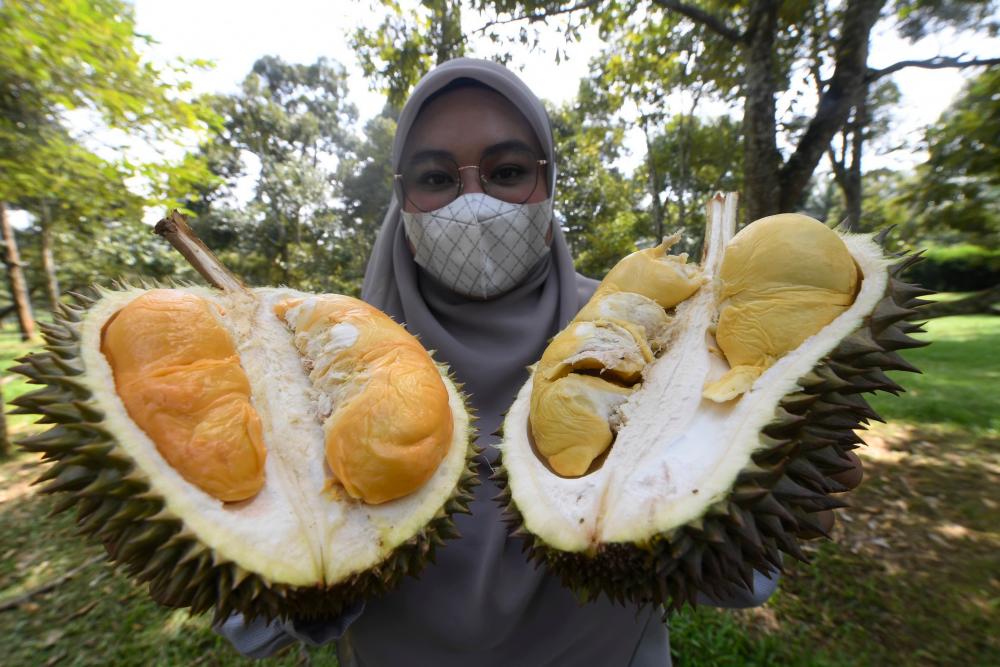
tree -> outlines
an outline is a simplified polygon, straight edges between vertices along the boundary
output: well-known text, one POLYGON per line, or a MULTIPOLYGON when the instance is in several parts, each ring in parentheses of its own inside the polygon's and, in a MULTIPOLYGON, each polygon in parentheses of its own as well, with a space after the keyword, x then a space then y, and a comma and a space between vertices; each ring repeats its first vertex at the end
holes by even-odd
POLYGON ((964 28, 988 24, 996 2, 959 0, 866 0, 845 0, 841 3, 785 2, 778 0, 743 0, 735 3, 718 0, 659 0, 559 2, 540 0, 505 0, 495 3, 475 2, 481 10, 489 4, 513 20, 538 21, 557 14, 586 13, 601 26, 603 36, 616 43, 627 43, 654 29, 663 38, 662 47, 696 38, 705 48, 694 73, 714 86, 720 96, 742 100, 743 113, 744 203, 749 220, 802 206, 814 170, 862 97, 867 86, 905 67, 952 67, 1000 63, 1000 59, 934 58, 922 61, 902 61, 877 71, 868 67, 869 38, 874 25, 890 6, 901 16, 901 32, 911 38, 944 24, 964 28), (800 133, 785 137, 786 155, 779 149, 778 94, 790 90, 793 78, 819 55, 825 60, 818 98, 800 133))
POLYGON ((624 128, 621 123, 611 120, 609 112, 596 102, 596 91, 589 82, 583 81, 576 101, 549 111, 553 129, 558 175, 555 191, 555 211, 565 231, 571 254, 576 258, 576 267, 580 272, 597 277, 603 276, 620 257, 635 250, 636 239, 643 235, 642 220, 635 203, 640 197, 642 188, 611 166, 623 151, 624 128))
POLYGON ((970 81, 959 97, 926 132, 927 160, 917 170, 917 177, 906 196, 927 233, 949 241, 961 236, 966 240, 988 246, 994 244, 1000 231, 1000 92, 1000 68, 985 71, 970 81))
POLYGON ((383 7, 389 10, 380 26, 376 30, 357 29, 351 39, 351 45, 358 55, 365 76, 370 79, 373 90, 380 90, 386 94, 388 104, 395 109, 401 109, 415 83, 435 65, 465 54, 466 36, 462 33, 461 18, 462 0, 420 0, 420 11, 413 13, 406 11, 396 0, 382 0, 383 7))
MULTIPOLYGON (((141 59, 137 45, 149 39, 136 33, 131 7, 120 0, 11 0, 0 4, 0 201, 30 208, 41 222, 42 255, 52 305, 59 300, 52 242, 54 228, 60 224, 79 225, 84 218, 69 219, 70 213, 103 208, 120 199, 125 175, 156 174, 156 165, 110 165, 93 154, 67 130, 66 112, 76 109, 90 111, 96 126, 122 129, 139 138, 168 139, 180 131, 202 126, 202 106, 184 99, 184 68, 201 65, 194 61, 171 66, 170 76, 182 79, 175 83, 165 84, 163 73, 141 59)), ((19 312, 30 313, 30 303, 19 304, 19 312)), ((14 299, 24 299, 21 290, 14 290, 14 299)))
POLYGON ((360 145, 352 162, 346 163, 342 197, 344 202, 343 225, 346 233, 339 243, 340 253, 345 255, 340 264, 342 271, 341 281, 348 293, 359 293, 366 265, 391 199, 394 179, 391 161, 391 151, 396 129, 396 120, 391 106, 387 104, 381 114, 368 121, 364 129, 364 140, 360 145))
POLYGON ((342 179, 357 150, 353 127, 357 112, 347 101, 346 73, 340 65, 323 58, 310 65, 288 63, 269 55, 256 61, 237 95, 216 97, 212 103, 224 122, 185 162, 204 167, 204 173, 193 179, 179 177, 171 184, 177 193, 187 192, 182 201, 184 208, 198 216, 191 224, 230 267, 254 284, 285 284, 318 291, 343 286, 339 262, 345 260, 338 248, 347 231, 343 228, 342 179), (248 167, 255 167, 253 198, 245 207, 231 197, 236 180, 249 176, 248 167))
POLYGON ((727 116, 703 120, 691 115, 679 114, 668 119, 661 133, 650 141, 647 163, 655 168, 657 197, 662 193, 664 202, 664 228, 656 233, 661 237, 664 231, 682 230, 686 232, 681 249, 694 253, 700 249, 699 245, 704 229, 704 218, 701 207, 715 192, 739 190, 740 184, 740 134, 738 124, 727 116))
POLYGON ((29 299, 17 242, 13 227, 10 222, 7 210, 6 204, 0 199, 0 228, 2 232, 4 251, 4 261, 6 265, 11 297, 14 304, 20 327, 22 340, 26 341, 34 337, 34 320, 29 299))
POLYGON ((898 104, 900 97, 899 89, 890 81, 882 81, 872 91, 866 87, 860 100, 854 106, 846 123, 828 148, 828 156, 833 172, 834 179, 843 194, 846 210, 845 219, 850 229, 858 229, 861 223, 862 201, 862 159, 866 145, 887 133, 890 121, 887 111, 890 106, 898 104))

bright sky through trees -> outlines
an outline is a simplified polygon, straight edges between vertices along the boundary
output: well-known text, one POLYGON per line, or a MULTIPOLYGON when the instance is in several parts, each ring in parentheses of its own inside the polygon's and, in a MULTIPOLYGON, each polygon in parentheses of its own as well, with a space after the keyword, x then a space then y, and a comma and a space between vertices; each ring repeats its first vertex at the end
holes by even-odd
MULTIPOLYGON (((348 69, 351 101, 358 107, 361 123, 381 110, 383 96, 370 90, 348 45, 348 34, 359 25, 377 26, 383 6, 365 1, 288 0, 278 3, 268 0, 246 0, 238 4, 208 0, 134 0, 137 30, 152 37, 156 43, 145 49, 153 63, 164 64, 179 57, 213 60, 213 68, 189 73, 196 92, 234 93, 256 59, 264 55, 276 55, 288 62, 311 63, 321 56, 333 58, 348 69)), ((888 156, 866 156, 866 170, 879 167, 908 168, 925 157, 915 150, 923 126, 934 121, 957 93, 965 77, 972 76, 976 71, 910 69, 897 73, 894 78, 904 94, 889 141, 904 147, 888 156)), ((584 31, 582 41, 569 47, 570 59, 555 64, 550 46, 561 45, 564 38, 551 28, 543 32, 542 50, 532 51, 517 45, 506 46, 515 53, 511 64, 540 96, 556 105, 575 96, 579 79, 588 73, 590 59, 599 53, 603 45, 592 28, 584 31)), ((997 49, 985 39, 957 40, 951 34, 934 35, 915 47, 891 35, 891 29, 877 25, 869 65, 877 68, 908 57, 926 58, 936 55, 988 56, 997 49)), ((488 58, 496 47, 485 38, 475 39, 475 32, 486 20, 469 10, 463 14, 464 31, 473 35, 470 54, 488 58)), ((626 143, 632 154, 622 159, 622 166, 630 170, 643 160, 644 140, 637 129, 626 143)), ((127 142, 126 136, 104 142, 110 146, 127 142)), ((86 131, 89 120, 81 115, 77 126, 86 131)), ((511 32, 515 34, 520 24, 512 25, 511 32)), ((160 212, 150 212, 152 219, 158 218, 160 212)))
MULTIPOLYGON (((149 55, 159 61, 179 56, 205 58, 215 61, 214 69, 191 77, 200 91, 233 92, 258 57, 268 54, 277 55, 289 62, 311 63, 321 56, 332 57, 346 66, 351 74, 350 92, 363 120, 379 112, 383 97, 369 90, 345 37, 356 25, 377 25, 378 18, 367 1, 331 2, 320 0, 286 0, 278 4, 267 0, 245 0, 236 11, 233 4, 200 0, 135 0, 137 28, 157 40, 149 55)), ((571 46, 571 58, 557 65, 549 52, 514 51, 513 65, 532 88, 550 102, 561 103, 576 95, 578 80, 587 74, 589 61, 603 46, 592 29, 579 44, 571 46)), ((902 111, 897 117, 897 134, 906 135, 935 120, 961 87, 963 76, 971 76, 971 71, 907 69, 897 74, 895 79, 903 91, 902 111)), ((894 37, 887 37, 884 25, 873 46, 870 65, 877 68, 910 56, 925 58, 939 54, 989 55, 987 40, 964 40, 958 44, 950 33, 931 37, 916 48, 894 37)), ((462 15, 465 33, 471 34, 485 21, 470 10, 462 15)), ((492 46, 485 38, 472 42, 472 54, 489 58, 492 46)), ((563 38, 551 29, 543 45, 560 43, 563 38)), ((897 167, 914 161, 898 156, 897 167)))

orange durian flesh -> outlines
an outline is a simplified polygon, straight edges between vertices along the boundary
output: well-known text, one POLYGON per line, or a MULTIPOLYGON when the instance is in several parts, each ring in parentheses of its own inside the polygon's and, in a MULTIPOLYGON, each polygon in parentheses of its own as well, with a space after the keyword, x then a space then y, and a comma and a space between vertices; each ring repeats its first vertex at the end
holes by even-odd
POLYGON ((132 420, 150 437, 165 460, 186 480, 220 501, 248 500, 259 492, 264 482, 265 451, 260 418, 251 404, 251 389, 233 342, 205 299, 177 290, 156 289, 142 294, 116 313, 103 328, 101 348, 113 371, 116 389, 132 420))
POLYGON ((324 420, 326 458, 335 478, 351 497, 376 505, 411 494, 429 480, 450 448, 453 426, 448 394, 437 367, 420 342, 385 314, 357 299, 334 294, 315 297, 287 299, 277 304, 274 312, 294 330, 294 343, 311 367, 310 378, 316 388, 333 394, 332 413, 324 420), (338 326, 345 336, 329 338, 338 326))

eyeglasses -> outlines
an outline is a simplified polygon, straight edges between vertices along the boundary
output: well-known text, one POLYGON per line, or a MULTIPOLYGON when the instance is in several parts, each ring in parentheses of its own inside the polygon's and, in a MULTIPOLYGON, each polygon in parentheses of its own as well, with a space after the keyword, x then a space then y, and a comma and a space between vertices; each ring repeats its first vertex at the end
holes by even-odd
POLYGON ((394 180, 400 184, 403 196, 417 209, 424 212, 439 209, 457 198, 463 191, 462 171, 477 168, 481 187, 486 194, 506 202, 518 204, 524 203, 534 194, 540 180, 539 174, 542 167, 549 162, 538 157, 531 151, 515 147, 487 151, 481 158, 478 165, 459 166, 448 154, 433 152, 419 154, 402 168, 402 172, 394 175, 394 180))

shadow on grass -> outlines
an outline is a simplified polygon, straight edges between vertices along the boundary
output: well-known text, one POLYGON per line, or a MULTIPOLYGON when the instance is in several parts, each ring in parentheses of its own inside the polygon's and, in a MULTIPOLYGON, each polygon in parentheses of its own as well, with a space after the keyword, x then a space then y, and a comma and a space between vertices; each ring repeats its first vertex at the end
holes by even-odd
POLYGON ((1000 487, 1000 441, 993 438, 964 438, 951 431, 885 426, 866 434, 869 447, 861 450, 867 481, 853 495, 851 508, 841 511, 832 541, 807 545, 813 564, 789 563, 779 592, 765 608, 732 613, 709 610, 687 611, 673 621, 675 659, 679 665, 1000 665, 1000 642, 994 629, 1000 626, 1000 503, 995 490, 1000 487))
MULTIPOLYGON (((17 607, 0 612, 0 637, 17 639, 4 643, 2 664, 6 667, 54 665, 195 665, 226 666, 261 664, 241 658, 225 640, 211 632, 209 616, 190 617, 187 611, 164 609, 150 600, 144 587, 135 585, 104 560, 88 564, 74 576, 50 591, 33 595, 17 607)), ((53 499, 37 494, 28 484, 41 470, 36 457, 21 453, 0 467, 0 604, 55 579, 94 558, 103 556, 103 548, 75 535, 72 511, 49 518, 53 499)), ((309 664, 319 667, 331 667, 337 664, 333 647, 312 651, 294 649, 269 663, 280 667, 309 664)))

